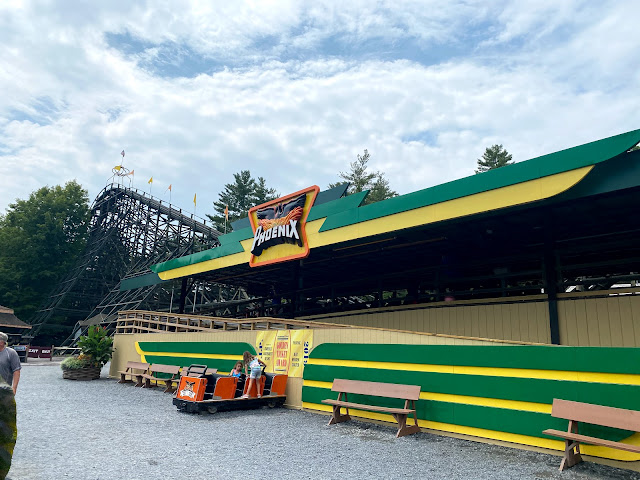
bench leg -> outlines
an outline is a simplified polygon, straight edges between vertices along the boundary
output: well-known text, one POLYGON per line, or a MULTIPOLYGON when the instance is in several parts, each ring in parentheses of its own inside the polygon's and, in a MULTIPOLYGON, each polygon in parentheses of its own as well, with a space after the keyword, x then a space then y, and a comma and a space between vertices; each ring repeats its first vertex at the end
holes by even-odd
POLYGON ((143 380, 141 375, 136 375, 136 382, 135 386, 138 387, 142 387, 143 385, 143 380))
POLYGON ((333 414, 328 424, 329 425, 335 424, 350 420, 351 418, 348 412, 348 408, 345 415, 340 414, 341 407, 339 406, 334 405, 333 408, 333 414))
POLYGON ((127 380, 126 377, 127 374, 121 373, 120 377, 121 377, 119 382, 117 383, 127 383, 131 381, 132 380, 127 380))
POLYGON ((565 448, 564 457, 561 462, 559 469, 561 472, 567 467, 572 467, 578 463, 582 462, 580 451, 580 446, 579 442, 575 442, 570 440, 565 440, 565 448))
POLYGON ((174 392, 176 388, 173 387, 174 380, 169 379, 165 381, 165 383, 166 387, 163 393, 172 393, 174 392))
POLYGON ((397 432, 396 437, 397 438, 407 435, 420 432, 421 430, 417 423, 417 418, 415 425, 408 426, 406 425, 407 415, 405 414, 392 414, 398 423, 399 427, 397 432))
MULTIPOLYGON (((151 382, 151 380, 145 378, 143 383, 142 388, 150 388, 152 387, 151 382)), ((142 377, 139 378, 142 379, 142 377)))

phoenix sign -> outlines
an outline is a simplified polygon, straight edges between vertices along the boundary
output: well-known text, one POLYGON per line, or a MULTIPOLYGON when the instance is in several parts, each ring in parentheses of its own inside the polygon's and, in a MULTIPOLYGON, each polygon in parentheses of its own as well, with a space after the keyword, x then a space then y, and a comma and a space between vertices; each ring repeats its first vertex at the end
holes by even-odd
POLYGON ((249 210, 249 217, 254 234, 251 250, 250 267, 265 265, 307 257, 310 252, 305 229, 307 216, 319 191, 319 186, 313 186, 280 198, 257 206, 249 210))

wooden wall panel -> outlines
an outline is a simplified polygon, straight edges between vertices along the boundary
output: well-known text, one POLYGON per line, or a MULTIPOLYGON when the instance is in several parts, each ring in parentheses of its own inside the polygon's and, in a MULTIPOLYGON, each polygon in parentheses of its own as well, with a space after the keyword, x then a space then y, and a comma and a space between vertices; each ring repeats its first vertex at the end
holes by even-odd
POLYGON ((454 306, 450 304, 425 307, 410 307, 403 310, 365 312, 341 316, 335 315, 318 318, 308 318, 324 322, 397 330, 422 332, 476 338, 482 338, 539 343, 550 343, 550 336, 548 322, 548 313, 546 303, 537 301, 499 304, 492 302, 485 304, 458 305, 454 306))
POLYGON ((561 335, 561 341, 562 345, 584 346, 640 347, 640 295, 636 294, 629 295, 615 295, 592 298, 587 296, 558 300, 559 323, 561 335))

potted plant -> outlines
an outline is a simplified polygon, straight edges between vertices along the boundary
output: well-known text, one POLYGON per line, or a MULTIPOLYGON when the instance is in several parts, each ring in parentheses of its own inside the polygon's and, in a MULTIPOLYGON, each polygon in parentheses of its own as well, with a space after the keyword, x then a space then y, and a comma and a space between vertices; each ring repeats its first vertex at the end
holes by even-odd
POLYGON ((99 326, 90 326, 87 335, 81 336, 78 340, 78 345, 81 350, 81 354, 77 357, 71 357, 66 359, 60 364, 63 371, 63 378, 67 379, 82 380, 91 380, 99 378, 101 369, 111 358, 113 350, 113 339, 107 335, 106 330, 99 326))

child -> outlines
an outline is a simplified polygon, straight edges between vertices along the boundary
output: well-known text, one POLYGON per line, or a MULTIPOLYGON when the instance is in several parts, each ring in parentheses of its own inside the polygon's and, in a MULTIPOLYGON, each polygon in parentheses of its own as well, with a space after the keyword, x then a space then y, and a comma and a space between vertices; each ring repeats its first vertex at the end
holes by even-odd
POLYGON ((242 369, 243 363, 241 362, 237 362, 234 367, 232 371, 230 372, 230 376, 233 377, 241 378, 242 373, 242 369))
POLYGON ((254 383, 255 383, 256 387, 257 397, 260 398, 261 396, 259 389, 258 383, 262 373, 262 367, 267 365, 256 356, 253 356, 250 352, 246 351, 243 354, 243 361, 245 369, 245 373, 249 376, 249 381, 248 386, 246 391, 247 393, 243 395, 243 398, 248 398, 254 383), (250 373, 247 372, 250 368, 250 373))

